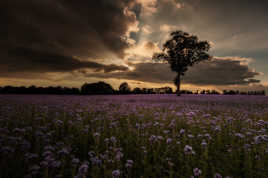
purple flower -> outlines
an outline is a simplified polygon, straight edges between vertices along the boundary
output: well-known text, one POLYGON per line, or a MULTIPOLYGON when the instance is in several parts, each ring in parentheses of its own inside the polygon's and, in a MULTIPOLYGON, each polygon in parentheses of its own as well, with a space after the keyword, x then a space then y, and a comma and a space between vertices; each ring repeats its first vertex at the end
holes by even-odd
POLYGON ((172 142, 172 139, 171 138, 167 138, 166 143, 168 144, 172 142))
POLYGON ((207 142, 204 140, 202 140, 201 146, 204 147, 208 146, 207 145, 207 142))
POLYGON ((217 173, 214 175, 214 178, 222 178, 221 174, 217 173))
POLYGON ((104 141, 107 145, 108 144, 110 140, 109 138, 105 138, 104 141))
POLYGON ((97 156, 95 157, 91 157, 90 160, 93 166, 94 165, 101 165, 102 163, 102 162, 97 156))
POLYGON ((250 135, 248 136, 252 135, 252 133, 248 131, 247 133, 246 131, 246 135, 250 135))
POLYGON ((95 137, 99 137, 100 135, 100 133, 96 132, 92 135, 95 137))
POLYGON ((26 160, 31 160, 39 157, 37 156, 39 155, 31 153, 27 153, 24 155, 26 160))
POLYGON ((31 173, 31 175, 35 175, 38 174, 39 170, 40 170, 40 166, 36 165, 34 165, 29 168, 29 169, 31 173))
POLYGON ((57 168, 59 168, 61 164, 61 161, 53 161, 52 163, 52 167, 57 168))
POLYGON ((246 144, 245 143, 244 148, 249 151, 251 147, 251 145, 250 144, 246 144))
POLYGON ((55 149, 56 148, 50 145, 47 146, 45 146, 44 150, 49 150, 54 151, 55 149))
POLYGON ((54 156, 52 155, 54 154, 50 151, 46 151, 41 155, 44 157, 54 156))
POLYGON ((94 151, 89 151, 88 154, 90 157, 94 157, 96 155, 94 151))
POLYGON ((221 131, 221 127, 219 126, 217 126, 213 129, 218 132, 221 131))
POLYGON ((181 116, 183 116, 183 113, 179 112, 177 112, 176 115, 180 117, 181 116))
POLYGON ((40 166, 36 165, 34 165, 30 167, 30 170, 33 171, 38 171, 40 168, 40 166))
POLYGON ((170 128, 174 128, 176 125, 176 120, 174 118, 169 125, 170 128))
POLYGON ((194 136, 190 134, 188 134, 188 138, 194 138, 194 136))
POLYGON ((88 169, 88 162, 84 162, 79 168, 78 173, 79 176, 77 177, 83 176, 87 173, 88 169))
POLYGON ((112 173, 112 177, 114 178, 118 178, 120 175, 120 170, 114 170, 112 173))
POLYGON ((131 168, 132 167, 134 162, 132 161, 134 160, 127 160, 127 163, 125 165, 126 168, 131 168))
POLYGON ((58 151, 59 156, 60 155, 68 155, 70 153, 68 148, 64 148, 58 151))
POLYGON ((60 126, 63 125, 63 121, 59 120, 57 120, 55 121, 56 125, 60 126))
POLYGON ((149 139, 149 140, 151 143, 157 140, 157 137, 155 135, 151 135, 149 139))
POLYGON ((164 130, 163 133, 166 134, 170 133, 170 131, 168 130, 164 130))
POLYGON ((204 136, 202 134, 198 134, 197 137, 199 137, 199 138, 204 136))
POLYGON ((46 161, 42 161, 40 164, 41 166, 46 168, 46 166, 47 168, 49 163, 46 161))
POLYGON ((208 138, 210 141, 212 138, 209 133, 206 133, 204 136, 208 138))
POLYGON ((116 139, 113 135, 110 139, 110 140, 112 143, 116 143, 117 140, 116 139))
POLYGON ((156 126, 160 125, 159 124, 159 122, 155 121, 153 125, 156 126))
POLYGON ((185 154, 189 155, 190 154, 195 154, 195 152, 194 152, 192 147, 188 145, 187 144, 184 148, 184 150, 185 154))
POLYGON ((72 160, 72 164, 78 164, 80 162, 78 158, 73 158, 72 160))
POLYGON ((211 117, 211 114, 205 114, 201 117, 207 118, 211 117))
POLYGON ((120 151, 119 150, 116 154, 115 159, 118 161, 120 161, 123 156, 123 153, 120 151))
POLYGON ((163 136, 157 136, 157 140, 163 140, 164 139, 163 136))
POLYGON ((242 134, 240 133, 235 133, 235 137, 236 136, 242 139, 242 138, 246 137, 242 134))
POLYGON ((198 168, 194 168, 193 170, 194 176, 198 177, 199 176, 201 175, 202 171, 198 168))

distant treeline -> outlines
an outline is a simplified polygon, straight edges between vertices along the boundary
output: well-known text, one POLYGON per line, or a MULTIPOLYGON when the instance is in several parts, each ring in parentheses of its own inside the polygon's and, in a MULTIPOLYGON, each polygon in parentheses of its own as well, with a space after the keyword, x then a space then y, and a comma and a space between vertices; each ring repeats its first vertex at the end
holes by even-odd
POLYGON ((48 87, 40 87, 32 86, 28 87, 20 86, 22 87, 7 86, 3 86, 5 87, 0 87, 0 93, 3 94, 80 94, 80 90, 77 88, 59 87, 61 86, 55 87, 50 86, 48 87))
POLYGON ((216 95, 266 95, 266 92, 264 90, 258 91, 247 91, 231 90, 223 90, 223 92, 221 93, 215 90, 204 90, 198 91, 198 90, 195 92, 187 90, 183 90, 182 89, 181 94, 199 94, 216 95))
MULTIPOLYGON (((71 88, 58 86, 56 87, 48 86, 50 87, 38 87, 34 86, 26 87, 22 86, 20 87, 8 86, 0 87, 0 94, 46 94, 69 95, 80 95, 78 94, 86 95, 90 95, 121 94, 172 94, 174 93, 171 87, 153 88, 137 88, 131 89, 127 83, 125 82, 120 85, 118 90, 113 89, 113 88, 110 84, 103 82, 99 82, 97 83, 86 83, 79 88, 71 88)), ((226 95, 265 95, 265 90, 259 91, 247 91, 249 92, 234 90, 225 90, 221 93, 215 90, 207 90, 195 91, 195 92, 187 90, 181 90, 181 94, 196 94, 219 95, 221 94, 226 95)))

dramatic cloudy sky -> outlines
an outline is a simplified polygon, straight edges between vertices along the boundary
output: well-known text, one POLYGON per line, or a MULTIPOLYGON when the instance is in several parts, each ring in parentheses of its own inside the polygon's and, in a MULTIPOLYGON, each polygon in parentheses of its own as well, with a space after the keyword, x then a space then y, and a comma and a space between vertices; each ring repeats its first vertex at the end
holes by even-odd
POLYGON ((166 64, 152 63, 151 57, 154 52, 158 52, 162 49, 162 45, 168 38, 171 31, 182 30, 198 36, 202 40, 208 40, 213 45, 209 53, 215 57, 212 61, 201 63, 189 69, 183 80, 183 88, 188 89, 210 88, 217 89, 227 89, 231 88, 244 89, 267 89, 268 83, 268 10, 268 1, 262 0, 257 1, 249 0, 107 0, 85 0, 81 1, 63 0, 6 0, 0 2, 0 85, 36 85, 43 86, 52 85, 73 86, 78 87, 87 82, 105 81, 117 88, 121 82, 126 81, 133 87, 149 87, 172 86, 172 81, 175 75, 166 64))

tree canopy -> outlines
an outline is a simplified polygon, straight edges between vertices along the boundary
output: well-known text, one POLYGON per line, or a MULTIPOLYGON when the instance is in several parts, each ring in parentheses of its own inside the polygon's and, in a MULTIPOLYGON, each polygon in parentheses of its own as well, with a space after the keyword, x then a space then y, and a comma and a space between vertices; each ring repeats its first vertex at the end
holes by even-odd
POLYGON ((81 93, 84 94, 113 94, 114 92, 114 90, 111 85, 101 81, 97 83, 89 83, 91 84, 85 83, 81 88, 81 93))
POLYGON ((127 82, 122 82, 124 83, 120 84, 119 88, 119 92, 124 93, 122 94, 126 94, 130 93, 131 89, 127 82))
POLYGON ((189 67, 199 62, 211 59, 211 56, 207 53, 210 49, 210 45, 208 41, 200 41, 197 36, 193 35, 190 35, 189 33, 181 31, 175 31, 170 34, 170 38, 164 43, 163 48, 161 53, 155 53, 153 56, 153 60, 157 61, 161 61, 169 63, 172 71, 177 72, 177 76, 174 80, 175 85, 176 84, 177 87, 178 95, 180 90, 181 76, 184 76, 189 67))

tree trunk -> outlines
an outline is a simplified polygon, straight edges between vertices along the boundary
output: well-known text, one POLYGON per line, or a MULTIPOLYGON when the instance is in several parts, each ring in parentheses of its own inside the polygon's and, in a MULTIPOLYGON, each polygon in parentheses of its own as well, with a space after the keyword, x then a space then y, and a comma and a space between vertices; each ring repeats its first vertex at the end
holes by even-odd
POLYGON ((177 84, 177 96, 180 96, 180 89, 181 81, 181 77, 179 73, 177 76, 177 82, 176 80, 177 84))

